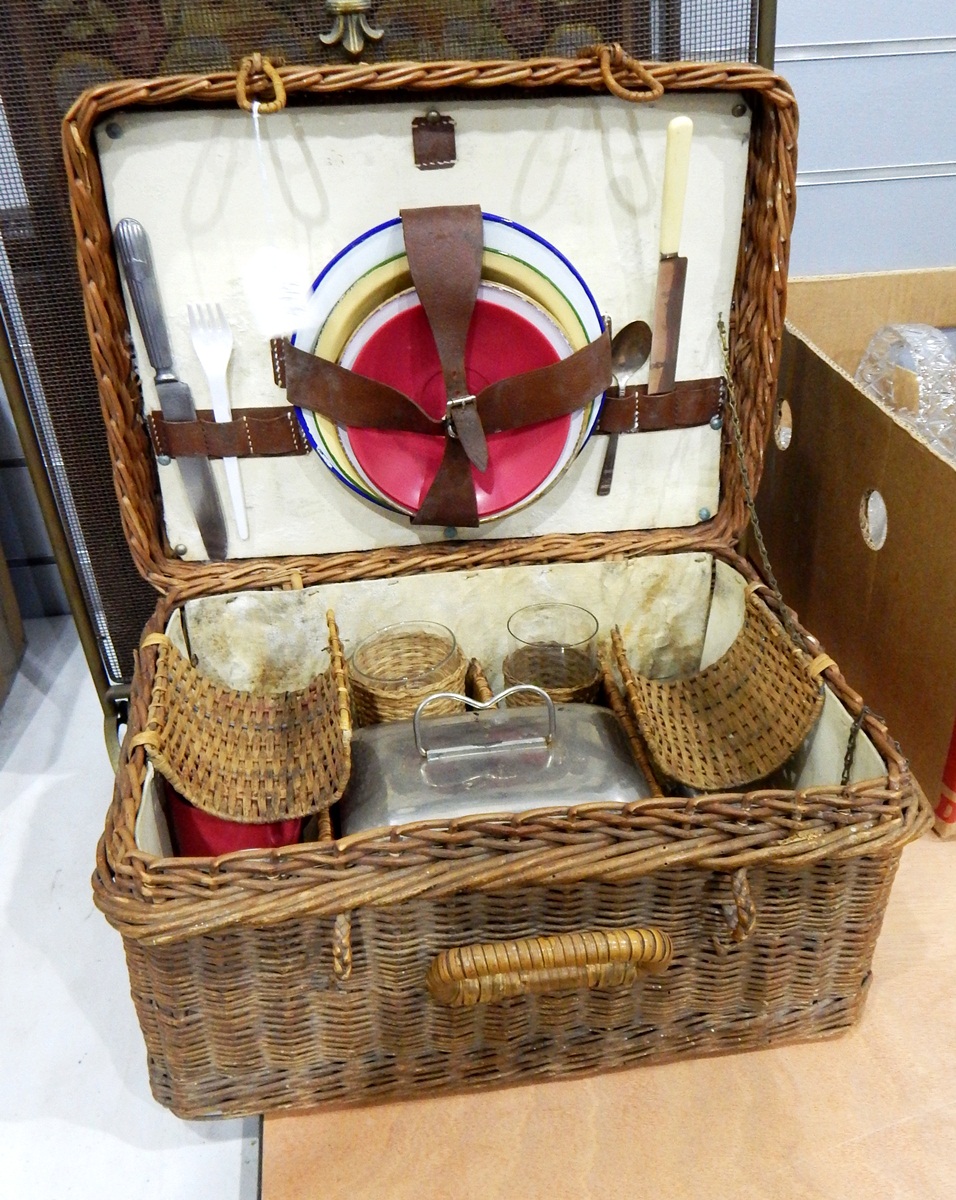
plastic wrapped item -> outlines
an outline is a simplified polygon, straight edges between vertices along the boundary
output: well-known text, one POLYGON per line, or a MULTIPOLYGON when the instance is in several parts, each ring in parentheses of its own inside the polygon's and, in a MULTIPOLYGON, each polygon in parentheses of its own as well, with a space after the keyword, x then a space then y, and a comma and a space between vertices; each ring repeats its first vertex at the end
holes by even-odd
POLYGON ((933 326, 922 324, 898 324, 884 326, 873 335, 856 372, 856 382, 867 394, 887 405, 940 453, 956 461, 956 347, 947 333, 933 326))

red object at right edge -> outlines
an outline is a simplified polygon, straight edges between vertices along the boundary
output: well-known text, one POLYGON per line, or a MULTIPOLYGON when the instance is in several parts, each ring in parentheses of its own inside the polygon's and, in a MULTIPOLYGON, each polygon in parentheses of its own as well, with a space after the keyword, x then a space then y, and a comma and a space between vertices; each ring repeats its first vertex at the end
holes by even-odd
POLYGON ((948 753, 935 814, 937 820, 950 825, 956 824, 956 725, 954 725, 953 733, 948 753))

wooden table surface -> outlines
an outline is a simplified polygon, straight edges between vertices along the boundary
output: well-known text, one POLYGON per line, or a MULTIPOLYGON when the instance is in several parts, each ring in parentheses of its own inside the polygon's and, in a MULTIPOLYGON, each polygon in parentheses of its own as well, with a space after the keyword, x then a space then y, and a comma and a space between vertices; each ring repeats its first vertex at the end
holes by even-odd
POLYGON ((547 1082, 464 1096, 379 1105, 372 1108, 271 1116, 264 1122, 262 1200, 455 1200, 479 1196, 484 1200, 551 1200, 629 1197, 732 1197, 737 1200, 952 1200, 956 1195, 956 844, 928 836, 905 850, 876 952, 872 986, 860 1024, 839 1039, 760 1052, 637 1068, 582 1080, 547 1082))

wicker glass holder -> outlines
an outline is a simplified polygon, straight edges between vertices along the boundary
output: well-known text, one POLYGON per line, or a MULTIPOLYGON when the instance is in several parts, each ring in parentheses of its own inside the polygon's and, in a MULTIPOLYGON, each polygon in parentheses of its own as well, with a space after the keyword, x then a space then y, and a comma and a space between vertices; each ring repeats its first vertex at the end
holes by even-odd
MULTIPOLYGON (((371 635, 359 644, 349 662, 348 671, 355 725, 361 727, 383 722, 410 719, 421 701, 434 693, 447 691, 462 692, 465 686, 468 663, 452 631, 437 623, 424 621, 401 623, 387 627, 371 635)), ((447 715, 463 711, 463 706, 458 701, 440 700, 428 709, 431 716, 447 715)))
MULTIPOLYGON (((564 655, 560 661, 546 648, 527 647, 513 655, 502 669, 506 688, 530 681, 543 688, 555 703, 593 703, 600 692, 600 678, 586 661, 581 661, 580 670, 574 670, 575 664, 569 664, 568 659, 574 656, 574 651, 564 655)), ((509 707, 531 705, 543 702, 528 692, 509 697, 507 703, 509 707)))
POLYGON ((807 737, 820 714, 824 700, 823 686, 809 655, 797 647, 779 621, 756 593, 760 585, 751 584, 746 591, 744 626, 727 652, 718 660, 693 676, 661 681, 635 674, 628 661, 619 629, 612 633, 614 654, 624 682, 628 705, 660 775, 699 791, 720 791, 755 783, 782 767, 807 737))
POLYGON ((330 666, 304 689, 276 694, 259 694, 227 688, 202 672, 162 633, 149 634, 141 645, 158 648, 157 661, 146 726, 133 740, 133 746, 143 746, 154 767, 184 799, 203 811, 236 822, 261 824, 301 817, 324 810, 340 798, 350 773, 350 719, 344 657, 334 618, 328 613, 330 666))

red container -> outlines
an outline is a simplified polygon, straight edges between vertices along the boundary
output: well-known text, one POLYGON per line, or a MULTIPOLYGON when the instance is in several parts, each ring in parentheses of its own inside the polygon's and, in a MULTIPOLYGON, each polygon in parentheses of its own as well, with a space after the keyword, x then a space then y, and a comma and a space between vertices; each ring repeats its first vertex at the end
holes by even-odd
POLYGON ((167 786, 166 791, 167 811, 179 855, 186 857, 213 857, 234 851, 278 847, 293 844, 300 841, 302 818, 262 824, 252 824, 229 821, 206 812, 189 803, 167 786))
POLYGON ((935 811, 936 822, 935 827, 937 833, 944 837, 956 837, 956 726, 955 724, 940 789, 940 794, 935 811))

